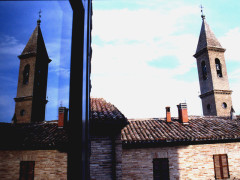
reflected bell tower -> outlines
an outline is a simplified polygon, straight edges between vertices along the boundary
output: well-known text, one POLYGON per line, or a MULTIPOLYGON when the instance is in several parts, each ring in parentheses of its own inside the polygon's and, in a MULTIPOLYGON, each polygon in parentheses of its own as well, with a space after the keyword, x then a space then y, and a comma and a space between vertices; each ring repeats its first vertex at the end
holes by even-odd
POLYGON ((40 13, 38 18, 37 25, 32 34, 29 40, 22 53, 18 57, 20 60, 19 74, 18 78, 17 95, 15 99, 14 97, 15 103, 15 112, 13 120, 16 123, 23 123, 40 122, 45 120, 45 107, 47 102, 46 98, 47 84, 48 69, 48 65, 51 61, 48 56, 47 52, 43 38, 40 26, 41 21, 40 18, 40 13))

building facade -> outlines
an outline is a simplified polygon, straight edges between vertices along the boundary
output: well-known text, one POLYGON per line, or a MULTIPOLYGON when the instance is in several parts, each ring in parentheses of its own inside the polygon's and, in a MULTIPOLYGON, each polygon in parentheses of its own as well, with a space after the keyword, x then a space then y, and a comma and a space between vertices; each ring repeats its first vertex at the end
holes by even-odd
POLYGON ((154 179, 169 180, 182 179, 203 180, 207 179, 211 180, 218 179, 240 179, 239 163, 240 157, 239 151, 240 145, 240 119, 231 120, 227 118, 213 116, 203 117, 197 116, 184 119, 187 115, 183 113, 179 113, 179 118, 173 118, 169 121, 168 117, 160 119, 161 118, 145 119, 135 119, 129 120, 129 124, 122 130, 122 142, 123 146, 122 155, 122 175, 124 180, 131 179, 154 179))

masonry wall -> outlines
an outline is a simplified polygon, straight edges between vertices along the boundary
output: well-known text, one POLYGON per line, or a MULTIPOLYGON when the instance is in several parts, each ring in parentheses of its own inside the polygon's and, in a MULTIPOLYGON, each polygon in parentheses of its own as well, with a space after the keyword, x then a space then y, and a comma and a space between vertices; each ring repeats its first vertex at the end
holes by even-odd
POLYGON ((104 180, 117 179, 121 179, 122 177, 122 145, 120 137, 120 135, 116 136, 118 137, 91 137, 91 145, 90 166, 90 179, 93 180, 104 180))
POLYGON ((173 147, 153 148, 124 149, 123 148, 122 169, 123 180, 136 179, 141 180, 139 179, 146 180, 146 179, 153 180, 153 158, 169 158, 169 167, 170 179, 173 180, 179 179, 186 180, 184 179, 193 180, 214 180, 215 178, 214 172, 213 155, 216 154, 228 154, 228 159, 230 175, 230 179, 240 179, 240 143, 223 143, 219 144, 214 144, 194 145, 173 147))
POLYGON ((63 153, 56 150, 34 150, 32 151, 0 151, 0 179, 9 180, 15 180, 19 179, 20 173, 20 162, 23 161, 35 161, 34 175, 34 179, 37 180, 54 180, 58 179, 59 180, 63 180, 67 179, 67 153, 63 153))

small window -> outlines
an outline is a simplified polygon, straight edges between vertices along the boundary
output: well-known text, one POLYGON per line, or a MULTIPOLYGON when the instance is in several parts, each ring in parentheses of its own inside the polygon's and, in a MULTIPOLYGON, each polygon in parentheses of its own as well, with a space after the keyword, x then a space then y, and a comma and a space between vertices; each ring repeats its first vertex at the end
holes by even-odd
POLYGON ((20 178, 18 179, 23 180, 33 180, 34 178, 34 170, 35 162, 33 161, 21 161, 20 164, 20 178))
POLYGON ((222 108, 226 109, 227 107, 227 105, 224 101, 222 104, 222 108))
POLYGON ((211 105, 209 104, 207 104, 207 110, 210 111, 211 109, 211 105))
POLYGON ((28 64, 24 67, 23 76, 23 84, 28 84, 29 78, 30 65, 28 64))
POLYGON ((25 111, 23 108, 20 112, 20 115, 23 116, 24 116, 26 112, 25 111))
POLYGON ((213 155, 214 166, 215 176, 216 179, 223 179, 230 178, 229 171, 228 163, 228 159, 227 154, 219 154, 217 155, 213 155))
POLYGON ((222 77, 222 69, 221 64, 219 59, 215 59, 215 62, 217 74, 218 77, 222 77))
POLYGON ((153 160, 153 179, 156 180, 167 180, 171 179, 169 177, 169 163, 168 158, 156 158, 154 159, 153 160))
POLYGON ((203 80, 206 80, 207 78, 207 70, 205 61, 202 61, 201 66, 202 70, 203 80))

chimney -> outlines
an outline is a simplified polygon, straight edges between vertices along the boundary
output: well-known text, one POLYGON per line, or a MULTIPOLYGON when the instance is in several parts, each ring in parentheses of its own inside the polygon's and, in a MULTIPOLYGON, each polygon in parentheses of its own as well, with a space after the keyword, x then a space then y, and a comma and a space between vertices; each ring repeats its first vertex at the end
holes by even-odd
POLYGON ((58 127, 61 128, 65 127, 65 126, 67 123, 68 113, 68 109, 65 107, 59 107, 58 113, 59 111, 58 120, 58 127))
POLYGON ((179 103, 181 104, 177 105, 178 109, 178 113, 180 122, 183 123, 188 123, 189 119, 188 121, 187 105, 186 103, 179 103))
POLYGON ((170 107, 168 105, 166 108, 166 120, 167 122, 171 122, 171 118, 170 107))

